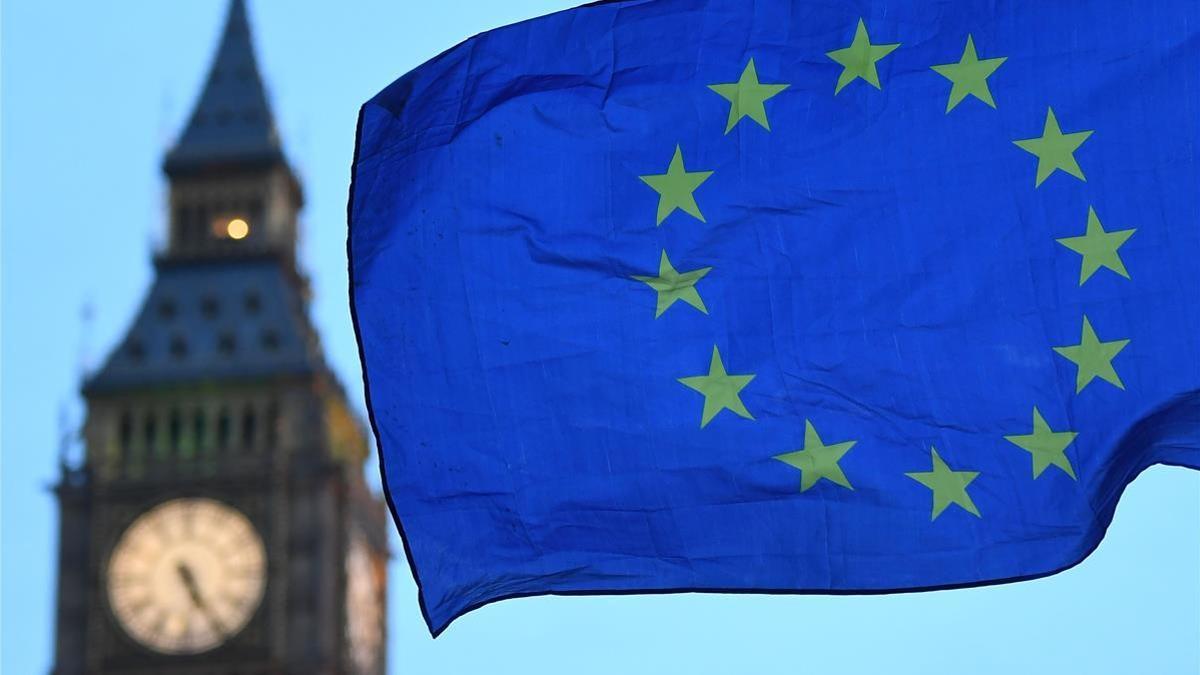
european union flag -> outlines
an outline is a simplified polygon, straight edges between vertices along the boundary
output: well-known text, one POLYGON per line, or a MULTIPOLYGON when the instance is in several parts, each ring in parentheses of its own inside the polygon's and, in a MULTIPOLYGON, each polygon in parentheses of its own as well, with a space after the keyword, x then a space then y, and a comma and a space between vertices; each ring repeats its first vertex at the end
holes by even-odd
POLYGON ((350 210, 351 295, 385 484, 420 589, 423 612, 435 634, 462 613, 498 599, 537 594, 702 591, 796 593, 870 593, 980 585, 1052 574, 1078 563, 1099 544, 1124 486, 1152 463, 1200 467, 1200 8, 1195 0, 1069 2, 778 0, 627 0, 587 6, 478 35, 398 79, 362 108, 350 210))

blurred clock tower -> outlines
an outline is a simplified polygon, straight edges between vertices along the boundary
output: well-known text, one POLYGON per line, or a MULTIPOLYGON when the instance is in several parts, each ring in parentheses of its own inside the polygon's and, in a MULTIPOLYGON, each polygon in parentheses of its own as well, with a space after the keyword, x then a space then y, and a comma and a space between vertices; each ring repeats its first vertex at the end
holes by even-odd
POLYGON ((297 216, 303 204, 302 186, 286 160, 257 66, 243 1, 232 0, 208 78, 185 128, 162 165, 171 188, 167 246, 154 257, 155 280, 122 340, 82 386, 87 405, 82 465, 65 467, 56 491, 61 509, 54 674, 381 674, 385 669, 386 508, 363 480, 368 447, 364 428, 327 363, 308 313, 309 286, 296 261, 297 216))

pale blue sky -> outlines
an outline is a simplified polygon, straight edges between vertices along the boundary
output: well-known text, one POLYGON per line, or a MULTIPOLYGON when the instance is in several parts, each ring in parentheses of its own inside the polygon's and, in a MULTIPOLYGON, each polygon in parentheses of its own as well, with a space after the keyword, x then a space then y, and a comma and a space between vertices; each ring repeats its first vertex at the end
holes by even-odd
MULTIPOLYGON (((35 0, 2 1, 2 186, 0 192, 2 303, 2 511, 0 672, 13 675, 46 673, 51 665, 57 515, 48 487, 55 477, 59 409, 64 406, 76 423, 83 412, 77 394, 80 369, 95 365, 123 331, 150 279, 150 246, 162 236, 164 187, 158 164, 197 94, 225 12, 224 0, 122 0, 70 3, 35 0), (87 302, 96 308, 90 330, 83 330, 80 309, 87 302)), ((769 597, 697 595, 637 597, 524 599, 494 604, 457 621, 438 641, 431 640, 420 619, 414 586, 401 556, 393 563, 390 614, 391 673, 780 673, 809 672, 931 673, 1200 673, 1200 473, 1158 466, 1137 479, 1123 498, 1108 536, 1095 555, 1073 570, 1044 580, 982 589, 880 597, 769 597)), ((574 4, 563 0, 480 0, 312 2, 252 0, 250 11, 260 58, 289 154, 307 186, 302 261, 314 278, 314 315, 332 361, 357 402, 361 402, 359 365, 347 308, 344 248, 346 194, 358 106, 394 78, 471 34, 574 4)))

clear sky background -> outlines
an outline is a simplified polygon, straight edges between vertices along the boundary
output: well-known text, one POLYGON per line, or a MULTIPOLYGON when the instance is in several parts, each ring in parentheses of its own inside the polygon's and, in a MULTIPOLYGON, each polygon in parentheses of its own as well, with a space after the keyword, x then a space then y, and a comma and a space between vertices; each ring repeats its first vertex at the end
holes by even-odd
MULTIPOLYGON (((77 392, 81 373, 98 364, 129 323, 151 278, 150 251, 164 237, 165 189, 159 163, 197 96, 223 21, 226 0, 116 0, 69 3, 47 0, 3 0, 0 41, 2 116, 0 205, 2 309, 2 479, 0 671, 7 675, 48 673, 52 658, 57 512, 49 487, 55 479, 61 415, 76 426, 84 413, 77 392)), ((696 595, 604 598, 538 598, 496 603, 459 620, 435 642, 421 623, 413 581, 401 555, 391 567, 390 671, 396 673, 784 673, 807 672, 922 673, 1200 673, 1200 473, 1155 466, 1128 488, 1100 550, 1077 568, 1049 579, 991 588, 879 597, 779 597, 696 595)), ((315 282, 313 311, 330 359, 362 409, 360 370, 346 299, 345 209, 358 105, 404 72, 474 33, 569 6, 568 0, 381 0, 346 2, 251 0, 250 13, 262 67, 289 155, 308 188, 301 259, 315 282)))

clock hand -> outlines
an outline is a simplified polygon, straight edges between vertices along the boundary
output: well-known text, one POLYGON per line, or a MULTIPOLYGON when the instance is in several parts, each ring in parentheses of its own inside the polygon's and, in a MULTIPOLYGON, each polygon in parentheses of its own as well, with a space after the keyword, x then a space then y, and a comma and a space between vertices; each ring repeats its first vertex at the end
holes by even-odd
POLYGON ((176 569, 194 605, 209 621, 221 638, 226 634, 224 627, 201 595, 194 575, 188 566, 184 562, 179 562, 176 569))
POLYGON ((199 591, 194 575, 188 566, 184 562, 177 563, 176 569, 194 605, 198 608, 204 609, 205 603, 199 591))

